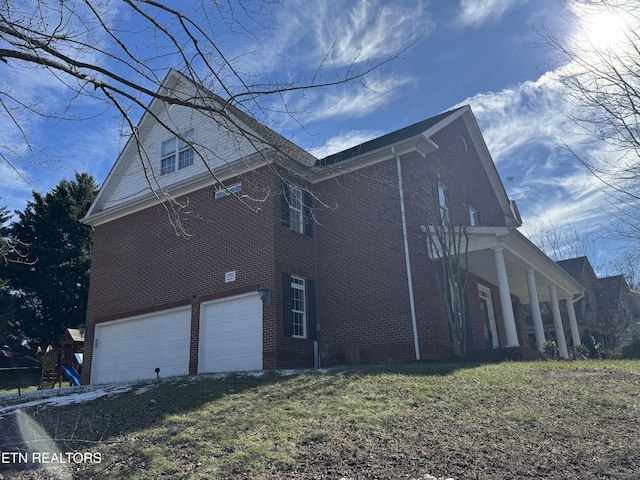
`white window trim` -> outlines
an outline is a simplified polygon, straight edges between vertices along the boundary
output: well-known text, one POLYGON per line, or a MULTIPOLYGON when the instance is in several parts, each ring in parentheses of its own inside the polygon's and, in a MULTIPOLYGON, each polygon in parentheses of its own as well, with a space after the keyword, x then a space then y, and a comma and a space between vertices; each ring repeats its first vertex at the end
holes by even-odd
POLYGON ((307 314, 306 283, 305 279, 291 275, 292 301, 292 327, 293 331, 292 338, 307 338, 307 314), (302 292, 302 310, 294 308, 295 306, 295 300, 294 289, 302 292), (301 317, 302 335, 295 335, 296 326, 300 324, 295 322, 296 316, 301 317))
MULTIPOLYGON (((160 175, 162 176, 171 174, 175 172, 192 166, 194 162, 192 158, 191 162, 187 165, 180 166, 180 160, 181 154, 193 149, 192 145, 187 141, 183 141, 179 136, 174 136, 161 142, 160 175), (173 158, 173 165, 171 170, 163 172, 163 162, 172 160, 173 158), (162 152, 162 146, 169 142, 173 142, 173 146, 172 151, 162 152)), ((188 140, 193 136, 194 129, 193 128, 186 131, 181 137, 188 140)), ((195 152, 193 154, 195 157, 195 152)))
POLYGON ((290 185, 289 190, 289 196, 288 200, 290 215, 289 221, 291 230, 295 231, 299 233, 304 233, 304 198, 302 189, 290 185), (299 201, 295 203, 294 199, 299 201))
POLYGON ((160 171, 160 175, 167 175, 175 172, 176 168, 176 147, 177 139, 174 137, 165 140, 161 142, 161 148, 160 171), (169 144, 169 142, 173 142, 172 148, 171 150, 163 151, 165 145, 169 144), (173 163, 171 169, 169 170, 164 167, 165 162, 167 163, 171 161, 171 159, 173 163))

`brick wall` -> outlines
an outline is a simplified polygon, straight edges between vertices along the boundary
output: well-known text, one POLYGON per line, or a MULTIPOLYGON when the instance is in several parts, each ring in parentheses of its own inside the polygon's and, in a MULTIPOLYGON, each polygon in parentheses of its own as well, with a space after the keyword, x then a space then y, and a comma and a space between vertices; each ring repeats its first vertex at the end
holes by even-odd
MULTIPOLYGON (((284 337, 282 276, 284 272, 316 281, 317 288, 318 337, 324 362, 413 360, 415 355, 402 230, 396 160, 392 159, 312 185, 272 168, 262 168, 227 183, 242 182, 245 204, 230 196, 215 200, 213 187, 205 188, 178 200, 185 205, 181 218, 190 238, 176 236, 163 206, 156 206, 98 226, 94 234, 94 252, 87 325, 175 305, 192 305, 192 340, 189 372, 196 373, 200 302, 265 287, 272 290, 272 305, 263 307, 263 368, 304 367, 313 366, 314 341, 284 337), (314 193, 314 236, 297 233, 280 224, 280 186, 282 179, 314 193), (224 283, 224 272, 236 271, 236 282, 224 283)), ((476 152, 463 149, 464 122, 457 120, 432 138, 441 148, 425 157, 413 152, 401 158, 407 219, 407 229, 420 353, 423 360, 453 355, 443 293, 436 280, 433 263, 428 259, 421 226, 435 221, 434 181, 438 179, 447 187, 447 203, 452 224, 469 224, 469 205, 480 211, 484 225, 505 225, 503 213, 476 152)), ((477 292, 477 277, 469 281, 469 296, 474 348, 485 348, 484 321, 480 316, 477 292)), ((86 353, 83 383, 89 380, 91 351, 86 353)), ((493 296, 497 320, 500 313, 497 288, 493 296)), ((502 344, 504 333, 501 321, 497 321, 502 344)), ((93 329, 89 329, 87 345, 92 343, 93 329)))

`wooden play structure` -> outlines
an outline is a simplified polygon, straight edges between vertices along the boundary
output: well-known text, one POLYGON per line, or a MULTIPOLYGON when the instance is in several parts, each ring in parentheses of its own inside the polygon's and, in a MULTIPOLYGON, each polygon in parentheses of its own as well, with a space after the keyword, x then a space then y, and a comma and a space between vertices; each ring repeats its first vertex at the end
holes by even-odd
POLYGON ((55 388, 56 382, 60 388, 62 386, 63 378, 72 385, 80 385, 80 375, 83 358, 84 334, 80 329, 74 328, 67 328, 60 341, 60 348, 51 348, 44 352, 42 363, 42 372, 40 384, 38 389, 46 389, 55 388))

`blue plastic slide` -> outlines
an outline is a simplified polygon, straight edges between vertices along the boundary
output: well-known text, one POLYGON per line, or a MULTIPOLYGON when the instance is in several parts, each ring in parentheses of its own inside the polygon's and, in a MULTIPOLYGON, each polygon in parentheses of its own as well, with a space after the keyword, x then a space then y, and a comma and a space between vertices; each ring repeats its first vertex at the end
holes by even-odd
POLYGON ((68 366, 60 365, 59 367, 63 373, 66 378, 74 385, 76 386, 80 386, 80 377, 78 373, 72 366, 68 366))

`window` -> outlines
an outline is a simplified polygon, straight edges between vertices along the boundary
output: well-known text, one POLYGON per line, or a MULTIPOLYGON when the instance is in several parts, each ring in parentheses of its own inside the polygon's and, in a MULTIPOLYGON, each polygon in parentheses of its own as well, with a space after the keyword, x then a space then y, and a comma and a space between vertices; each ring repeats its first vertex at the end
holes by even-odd
MULTIPOLYGON (((177 165, 178 169, 182 169, 194 164, 194 153, 193 149, 188 142, 175 136, 162 142, 161 147, 161 164, 160 175, 166 175, 175 172, 176 168, 176 156, 177 158, 177 165)), ((187 139, 193 135, 193 128, 183 133, 183 138, 187 139)))
POLYGON ((172 138, 162 142, 161 147, 161 175, 165 175, 174 172, 176 164, 175 160, 175 156, 176 138, 172 138))
POLYGON ((284 326, 284 336, 302 339, 317 340, 316 301, 315 281, 286 273, 283 273, 283 304, 284 326))
POLYGON ((304 233, 303 210, 302 191, 295 187, 290 187, 288 201, 289 199, 290 221, 290 228, 295 231, 300 233, 304 233))
POLYGON ((478 211, 472 207, 469 207, 469 214, 470 226, 480 226, 481 224, 480 216, 478 211))
MULTIPOLYGON (((182 140, 179 140, 178 156, 179 158, 179 169, 185 168, 194 164, 194 152, 190 145, 186 142, 182 140)), ((194 130, 190 130, 186 135, 189 136, 194 130)))
POLYGON ((281 204, 281 223, 291 230, 299 233, 303 233, 309 236, 313 235, 313 226, 314 221, 311 210, 313 199, 310 193, 303 190, 297 187, 282 183, 281 204))
POLYGON ((224 197, 242 191, 242 185, 243 184, 239 183, 220 189, 216 190, 215 195, 215 199, 223 198, 224 197))
POLYGON ((291 281, 292 311, 292 337, 306 338, 306 313, 305 290, 305 281, 304 279, 292 276, 291 281))
POLYGON ((437 185, 438 192, 438 196, 439 216, 443 223, 449 223, 449 215, 446 198, 446 190, 442 182, 438 182, 438 187, 437 185))

